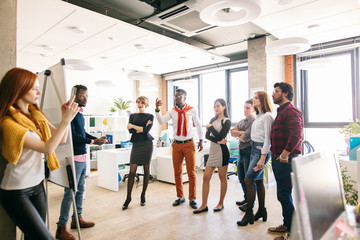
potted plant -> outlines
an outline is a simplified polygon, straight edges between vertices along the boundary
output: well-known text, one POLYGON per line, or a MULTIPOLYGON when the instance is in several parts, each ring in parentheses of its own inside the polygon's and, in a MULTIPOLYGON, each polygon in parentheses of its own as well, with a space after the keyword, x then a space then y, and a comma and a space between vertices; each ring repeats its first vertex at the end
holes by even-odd
POLYGON ((346 144, 347 143, 349 150, 350 148, 350 137, 353 137, 360 136, 360 120, 358 119, 354 119, 356 120, 352 120, 349 124, 345 125, 344 126, 339 132, 344 135, 345 139, 346 144))
POLYGON ((131 101, 124 101, 123 98, 120 97, 120 98, 114 100, 114 106, 119 109, 119 114, 122 116, 126 116, 127 114, 126 115, 126 110, 130 108, 130 105, 131 101))
POLYGON ((358 192, 355 186, 356 186, 356 182, 353 180, 351 178, 348 174, 348 172, 347 167, 345 167, 341 169, 341 173, 342 177, 344 190, 346 203, 354 206, 358 203, 358 192))
POLYGON ((116 108, 114 107, 110 107, 109 111, 110 113, 110 115, 114 115, 116 112, 116 108))

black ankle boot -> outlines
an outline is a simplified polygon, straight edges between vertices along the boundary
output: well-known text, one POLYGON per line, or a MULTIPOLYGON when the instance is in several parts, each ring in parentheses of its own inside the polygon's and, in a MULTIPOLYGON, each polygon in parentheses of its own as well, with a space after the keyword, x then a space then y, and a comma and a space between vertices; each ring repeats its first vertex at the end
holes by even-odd
POLYGON ((252 209, 248 209, 245 214, 241 221, 238 221, 237 224, 239 226, 245 226, 249 224, 249 223, 252 224, 254 223, 254 215, 252 209))
POLYGON ((260 207, 254 216, 254 220, 256 221, 261 218, 262 218, 262 221, 265 222, 267 221, 267 213, 266 208, 262 208, 261 210, 260 207))

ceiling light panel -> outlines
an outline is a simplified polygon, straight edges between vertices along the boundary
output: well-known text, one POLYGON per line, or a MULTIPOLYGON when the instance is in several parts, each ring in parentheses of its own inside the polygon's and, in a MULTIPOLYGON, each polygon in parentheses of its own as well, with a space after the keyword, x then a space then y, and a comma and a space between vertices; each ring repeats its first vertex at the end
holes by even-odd
POLYGON ((111 58, 115 60, 120 60, 127 59, 134 56, 138 56, 145 53, 149 51, 155 50, 165 45, 171 44, 174 40, 171 39, 167 37, 165 37, 161 35, 149 32, 149 34, 135 40, 129 42, 118 47, 116 47, 104 53, 105 54, 111 58), (133 46, 136 44, 141 44, 145 47, 142 49, 137 49, 133 46))
POLYGON ((360 8, 355 10, 350 11, 340 14, 324 18, 318 19, 315 21, 309 22, 305 22, 301 24, 293 26, 289 28, 278 29, 273 31, 273 34, 279 38, 283 38, 291 36, 306 36, 313 44, 354 36, 360 35, 360 28, 354 29, 354 31, 349 31, 350 34, 344 37, 340 37, 338 34, 334 35, 332 30, 337 29, 340 35, 342 31, 348 27, 352 27, 360 24, 360 8), (311 28, 309 29, 308 25, 313 25, 316 24, 320 27, 311 28), (320 33, 323 37, 318 37, 320 33))
POLYGON ((75 10, 69 6, 71 5, 55 1, 48 1, 46 4, 46 12, 43 8, 39 7, 34 8, 34 6, 43 6, 43 0, 17 0, 17 49, 21 50, 36 39, 42 35, 47 31, 53 27, 65 17, 75 10), (25 27, 23 26, 35 26, 33 27, 25 27), (48 19, 45 22, 44 19, 48 19))
POLYGON ((76 10, 66 17, 47 32, 47 34, 43 35, 35 40, 32 44, 22 50, 31 52, 36 50, 33 46, 44 44, 51 45, 55 47, 56 53, 60 53, 65 50, 81 42, 114 24, 109 20, 101 18, 97 19, 98 15, 94 15, 88 11, 84 11, 76 10), (68 28, 75 25, 73 24, 76 23, 76 27, 84 28, 86 32, 83 34, 78 34, 71 31, 72 30, 68 28))
POLYGON ((128 43, 140 38, 146 36, 147 33, 136 27, 123 22, 119 22, 104 30, 99 32, 95 35, 85 40, 79 44, 72 47, 63 52, 64 55, 70 54, 82 59, 87 58, 91 58, 94 60, 99 57, 104 55, 107 51, 111 52, 113 49, 126 43, 128 43), (96 45, 96 51, 95 55, 94 52, 88 50, 94 48, 96 45), (109 40, 109 36, 113 37, 116 40, 109 40))
MULTIPOLYGON (((333 0, 318 0, 314 1, 304 0, 300 0, 292 2, 294 4, 284 5, 273 4, 278 6, 275 8, 268 6, 273 1, 262 1, 263 4, 267 4, 263 7, 264 11, 268 9, 266 13, 264 13, 259 17, 252 22, 271 33, 276 30, 288 28, 289 30, 294 25, 302 24, 304 22, 303 18, 303 14, 306 13, 308 21, 316 21, 323 18, 333 15, 339 14, 354 9, 351 4, 344 4, 343 1, 333 0), (279 7, 282 7, 281 10, 280 12, 279 7)), ((353 0, 343 0, 348 2, 353 0)), ((279 38, 280 36, 273 35, 279 38)), ((356 5, 356 3, 352 4, 356 5)))

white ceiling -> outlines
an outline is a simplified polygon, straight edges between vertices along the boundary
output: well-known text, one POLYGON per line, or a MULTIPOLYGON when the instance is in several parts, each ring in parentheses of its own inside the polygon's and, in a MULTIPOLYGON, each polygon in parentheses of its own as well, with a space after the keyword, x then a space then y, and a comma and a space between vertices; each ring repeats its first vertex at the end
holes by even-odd
MULTIPOLYGON (((290 4, 284 5, 278 4, 278 0, 262 0, 262 14, 256 19, 250 23, 232 27, 218 27, 192 37, 194 40, 212 43, 217 48, 207 51, 209 46, 205 44, 196 47, 118 20, 68 3, 60 0, 17 0, 18 9, 17 48, 18 54, 17 65, 35 71, 41 71, 58 62, 62 58, 68 59, 73 58, 90 60, 96 66, 110 66, 159 74, 222 62, 230 60, 224 55, 231 55, 246 51, 247 47, 247 40, 252 32, 259 35, 269 33, 279 39, 289 37, 307 37, 312 44, 321 43, 360 35, 360 4, 358 0, 293 0, 290 4), (85 32, 81 34, 71 31, 76 27, 82 28, 85 32), (138 43, 142 46, 137 48, 138 43)), ((119 0, 117 4, 126 4, 130 8, 134 8, 139 1, 131 0, 119 0)))

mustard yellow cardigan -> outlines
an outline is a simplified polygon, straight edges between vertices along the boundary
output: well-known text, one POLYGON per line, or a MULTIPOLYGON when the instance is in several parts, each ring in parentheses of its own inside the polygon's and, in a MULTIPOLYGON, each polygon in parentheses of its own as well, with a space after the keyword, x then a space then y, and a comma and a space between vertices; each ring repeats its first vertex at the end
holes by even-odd
MULTIPOLYGON (((9 111, 10 115, 6 116, 3 121, 1 125, 1 142, 2 154, 7 161, 11 163, 16 165, 22 153, 25 135, 28 131, 32 131, 37 133, 44 142, 48 141, 51 136, 51 132, 47 122, 47 120, 43 113, 34 105, 29 105, 29 110, 36 121, 40 127, 40 129, 37 128, 34 122, 24 115, 16 110, 14 107, 10 107, 9 111)), ((54 152, 47 155, 47 165, 51 171, 60 168, 58 160, 54 152)))

